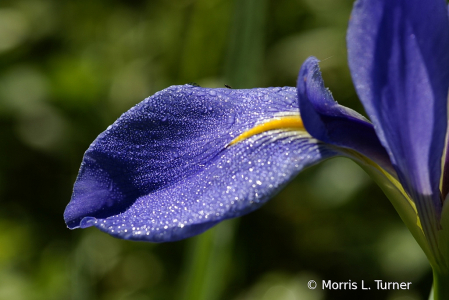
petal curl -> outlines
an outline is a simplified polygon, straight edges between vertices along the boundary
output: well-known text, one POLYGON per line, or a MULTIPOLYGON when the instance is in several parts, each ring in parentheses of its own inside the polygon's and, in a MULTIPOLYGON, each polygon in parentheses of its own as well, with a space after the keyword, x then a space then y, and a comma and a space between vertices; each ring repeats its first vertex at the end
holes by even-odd
POLYGON ((283 130, 272 130, 258 134, 229 147, 229 144, 235 137, 259 124, 282 115, 298 114, 297 94, 295 88, 275 88, 244 90, 208 89, 186 85, 171 87, 148 98, 124 114, 93 142, 85 154, 70 203, 66 209, 64 217, 70 228, 94 226, 117 237, 128 239, 158 242, 179 240, 199 233, 223 220, 245 214, 259 207, 305 167, 336 154, 335 151, 311 138, 305 131, 283 130))
POLYGON ((401 182, 411 197, 417 201, 418 210, 422 212, 429 210, 429 214, 439 215, 441 208, 439 196, 439 186, 441 171, 441 161, 444 145, 447 121, 447 95, 449 84, 449 25, 445 1, 441 0, 390 0, 386 1, 372 0, 360 0, 355 3, 350 22, 347 36, 349 64, 357 92, 373 124, 382 143, 387 150, 401 182), (419 202, 430 201, 430 207, 424 208, 427 204, 419 202))
POLYGON ((321 141, 338 146, 353 149, 369 158, 391 173, 395 174, 388 155, 378 138, 372 124, 366 120, 363 116, 352 110, 338 104, 333 98, 330 91, 325 87, 318 64, 319 61, 313 57, 309 57, 303 64, 300 70, 297 83, 297 88, 301 114, 304 125, 307 130, 312 136, 321 141))

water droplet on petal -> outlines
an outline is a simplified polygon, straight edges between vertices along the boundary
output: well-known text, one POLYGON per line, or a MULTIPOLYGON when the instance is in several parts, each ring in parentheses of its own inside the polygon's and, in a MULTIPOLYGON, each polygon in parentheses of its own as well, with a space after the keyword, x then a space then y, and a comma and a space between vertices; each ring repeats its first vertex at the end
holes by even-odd
POLYGON ((228 115, 227 119, 227 123, 229 126, 230 128, 235 122, 235 114, 232 113, 228 115))

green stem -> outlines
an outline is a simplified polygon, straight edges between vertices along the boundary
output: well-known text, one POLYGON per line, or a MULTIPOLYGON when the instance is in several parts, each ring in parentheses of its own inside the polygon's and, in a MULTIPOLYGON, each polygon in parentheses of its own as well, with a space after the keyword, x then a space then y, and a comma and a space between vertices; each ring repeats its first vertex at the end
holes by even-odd
POLYGON ((226 278, 227 268, 231 259, 232 245, 234 230, 237 220, 234 219, 223 222, 202 234, 191 239, 188 251, 188 265, 184 280, 183 293, 181 299, 186 300, 214 300, 219 298, 226 282, 226 278))
POLYGON ((234 0, 234 16, 228 48, 227 62, 225 66, 225 78, 233 88, 253 88, 257 86, 260 81, 264 51, 264 44, 266 17, 268 9, 268 0, 234 0))
POLYGON ((449 273, 442 273, 433 271, 433 276, 434 280, 433 287, 433 299, 431 298, 428 299, 437 300, 444 300, 449 299, 449 273))
MULTIPOLYGON (((227 281, 227 268, 230 264, 233 236, 237 220, 228 220, 192 239, 187 260, 188 264, 183 283, 184 284, 183 293, 180 298, 184 300, 214 300, 219 299, 227 281)), ((255 87, 260 79, 264 46, 265 23, 268 4, 268 0, 234 0, 234 17, 230 36, 228 52, 224 75, 226 82, 235 88, 246 88, 255 87)))

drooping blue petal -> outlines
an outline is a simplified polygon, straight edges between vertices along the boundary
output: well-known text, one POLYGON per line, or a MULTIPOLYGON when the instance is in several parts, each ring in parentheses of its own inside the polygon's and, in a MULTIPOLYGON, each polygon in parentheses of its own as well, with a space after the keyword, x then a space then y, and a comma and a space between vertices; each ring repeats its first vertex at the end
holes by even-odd
POLYGON ((449 84, 449 25, 445 0, 384 0, 360 0, 355 3, 349 26, 347 37, 349 64, 358 95, 374 125, 381 142, 387 150, 392 162, 405 189, 416 202, 422 220, 434 218, 438 219, 441 209, 441 201, 439 197, 439 186, 441 171, 441 159, 443 151, 447 124, 447 95, 449 84))
POLYGON ((302 120, 307 131, 314 137, 324 142, 342 147, 353 149, 369 158, 391 173, 395 174, 388 155, 378 138, 372 124, 368 122, 365 118, 356 112, 337 103, 333 98, 330 91, 325 87, 319 68, 317 59, 313 57, 309 57, 302 66, 299 73, 297 84, 298 95, 302 120))
POLYGON ((298 115, 298 103, 295 88, 275 88, 246 90, 208 89, 187 85, 171 87, 148 98, 124 114, 93 142, 85 154, 75 186, 71 201, 67 207, 64 216, 69 228, 96 226, 102 230, 121 238, 161 242, 181 239, 200 233, 220 221, 247 213, 259 207, 305 167, 337 153, 310 137, 305 131, 289 130, 270 130, 229 146, 235 137, 261 123, 274 118, 287 115, 298 115))

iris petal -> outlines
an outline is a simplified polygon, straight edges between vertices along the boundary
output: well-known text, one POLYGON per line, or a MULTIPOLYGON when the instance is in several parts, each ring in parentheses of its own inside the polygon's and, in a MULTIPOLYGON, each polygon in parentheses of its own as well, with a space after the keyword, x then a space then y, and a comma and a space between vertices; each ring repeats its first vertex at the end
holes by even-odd
POLYGON ((369 0, 360 0, 355 3, 347 34, 349 64, 357 92, 375 128, 381 142, 387 150, 404 188, 416 204, 425 234, 432 248, 437 251, 436 231, 438 231, 442 205, 440 195, 441 160, 445 141, 447 122, 447 95, 449 83, 449 27, 445 1, 441 0, 422 1, 418 0, 391 0, 387 1, 369 0))
POLYGON ((250 137, 233 145, 229 145, 232 140, 244 132, 267 121, 288 115, 298 115, 298 103, 295 88, 273 88, 248 90, 208 89, 187 85, 168 88, 147 99, 123 115, 93 142, 85 154, 70 203, 66 209, 64 217, 70 228, 95 226, 119 238, 160 242, 177 240, 197 234, 225 219, 240 216, 259 207, 305 167, 336 154, 335 151, 312 138, 303 130, 269 130, 250 137))
MULTIPOLYGON (((356 88, 368 114, 372 120, 382 143, 386 148, 404 186, 414 199, 420 198, 415 193, 426 195, 438 195, 441 170, 441 159, 445 138, 447 118, 447 96, 449 77, 449 24, 444 0, 421 1, 417 0, 393 0, 389 1, 361 0, 356 2, 349 26, 347 39, 348 43, 349 64, 356 88)), ((435 196, 433 202, 436 209, 440 209, 439 197, 435 196)))
POLYGON ((381 144, 372 125, 361 116, 349 109, 339 105, 334 101, 330 92, 324 86, 318 65, 318 60, 311 56, 303 65, 300 71, 297 88, 304 126, 311 135, 320 140, 341 147, 341 151, 367 171, 383 190, 432 263, 434 264, 436 255, 429 246, 423 233, 416 205, 398 181, 394 170, 387 153, 381 144), (348 148, 352 150, 342 150, 348 148))
POLYGON ((299 73, 297 85, 300 109, 305 128, 314 137, 324 142, 338 146, 352 149, 366 156, 378 164, 383 168, 393 174, 395 173, 387 153, 381 144, 371 123, 358 113, 340 105, 334 100, 329 90, 325 88, 318 64, 319 61, 314 57, 310 57, 304 62, 299 73))

